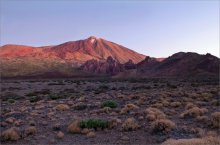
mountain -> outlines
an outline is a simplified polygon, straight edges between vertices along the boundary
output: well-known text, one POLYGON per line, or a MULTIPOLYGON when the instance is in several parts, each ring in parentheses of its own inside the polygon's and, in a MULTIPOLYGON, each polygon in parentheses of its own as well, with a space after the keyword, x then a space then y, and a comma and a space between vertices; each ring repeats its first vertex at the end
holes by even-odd
POLYGON ((4 77, 27 76, 31 76, 42 75, 50 73, 57 72, 57 74, 68 75, 78 75, 82 73, 78 71, 78 67, 87 61, 92 59, 100 61, 105 61, 110 56, 115 60, 120 63, 124 63, 131 60, 135 63, 142 61, 145 57, 145 56, 127 48, 115 43, 105 40, 101 38, 97 38, 92 36, 84 40, 73 41, 67 42, 59 45, 36 47, 20 45, 5 45, 0 47, 0 54, 2 67, 1 70, 1 76, 4 77))
POLYGON ((129 49, 118 44, 105 40, 101 38, 97 38, 93 36, 92 36, 87 39, 83 40, 73 41, 67 42, 59 45, 53 46, 34 47, 30 46, 16 45, 6 45, 1 47, 0 50, 0 54, 1 58, 6 58, 10 59, 19 58, 26 58, 30 57, 33 59, 46 58, 55 59, 59 59, 71 62, 76 62, 81 64, 88 60, 92 59, 101 60, 106 60, 108 56, 110 56, 116 60, 121 63, 125 63, 126 62, 130 59, 136 63, 140 62, 141 61, 145 58, 145 56, 129 49))
POLYGON ((158 60, 153 58, 147 57, 141 62, 137 64, 137 75, 146 76, 185 76, 212 75, 219 75, 219 67, 220 59, 210 54, 202 55, 195 53, 189 52, 185 53, 183 52, 179 52, 167 58, 162 61, 158 61, 158 60))

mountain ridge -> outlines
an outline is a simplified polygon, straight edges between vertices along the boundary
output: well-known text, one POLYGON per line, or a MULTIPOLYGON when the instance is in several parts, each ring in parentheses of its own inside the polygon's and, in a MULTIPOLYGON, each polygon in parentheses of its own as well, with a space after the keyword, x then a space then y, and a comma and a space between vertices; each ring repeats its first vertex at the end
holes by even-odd
POLYGON ((34 60, 34 57, 43 58, 48 58, 50 57, 56 59, 62 59, 68 61, 72 61, 72 62, 76 61, 82 64, 83 63, 88 60, 93 59, 102 60, 107 59, 108 56, 112 56, 115 59, 121 63, 124 63, 131 59, 136 63, 140 62, 144 59, 145 55, 136 52, 123 46, 101 38, 97 38, 93 36, 83 40, 71 41, 66 42, 58 45, 44 46, 37 47, 21 45, 10 44, 6 45, 0 47, 0 56, 3 58, 8 58, 27 57, 31 56, 34 60))
POLYGON ((131 59, 133 62, 137 63, 141 61, 145 58, 145 55, 140 54, 121 45, 96 37, 92 36, 88 38, 83 40, 69 41, 58 45, 44 46, 37 47, 21 45, 10 44, 6 45, 0 47, 1 67, 1 77, 10 77, 28 75, 32 75, 41 74, 49 72, 62 72, 62 74, 74 75, 78 75, 83 72, 78 72, 78 67, 87 61, 93 59, 100 61, 105 61, 110 56, 114 58, 117 62, 124 63, 131 59))

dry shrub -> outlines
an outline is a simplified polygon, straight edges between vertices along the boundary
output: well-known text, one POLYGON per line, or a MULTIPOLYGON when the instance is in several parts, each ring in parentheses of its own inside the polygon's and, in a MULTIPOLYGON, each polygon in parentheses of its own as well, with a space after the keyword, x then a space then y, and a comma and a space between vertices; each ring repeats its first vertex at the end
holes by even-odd
POLYGON ((210 136, 208 137, 200 138, 184 139, 180 139, 176 140, 174 139, 169 139, 163 143, 161 144, 164 145, 219 145, 220 143, 220 138, 216 137, 212 137, 210 136))
POLYGON ((122 130, 124 131, 128 131, 137 130, 135 129, 139 128, 139 126, 134 118, 128 118, 122 125, 122 130))
POLYGON ((191 93, 190 96, 191 98, 196 99, 200 97, 200 95, 196 93, 191 93))
POLYGON ((218 99, 213 99, 211 102, 213 106, 220 106, 220 103, 218 99))
POLYGON ((9 140, 14 141, 20 139, 20 133, 18 129, 14 127, 10 128, 2 132, 1 136, 1 140, 4 141, 9 140))
POLYGON ((166 100, 162 100, 162 102, 163 106, 167 107, 170 103, 166 100))
POLYGON ((109 107, 105 107, 103 108, 99 111, 106 113, 110 113, 112 110, 113 109, 109 107))
POLYGON ((215 112, 211 114, 211 120, 213 127, 220 128, 220 112, 215 112))
POLYGON ((209 101, 209 100, 212 96, 212 94, 208 93, 202 93, 200 97, 201 99, 201 100, 205 101, 209 101))
POLYGON ((187 110, 180 115, 181 117, 185 117, 189 116, 190 117, 194 117, 201 116, 208 112, 209 111, 205 108, 194 107, 192 108, 187 110))
POLYGON ((163 106, 163 104, 161 103, 156 103, 152 105, 152 107, 157 108, 162 108, 163 106))
POLYGON ((64 104, 60 104, 56 106, 55 109, 60 111, 64 111, 70 109, 70 107, 68 105, 64 104))
POLYGON ((150 121, 155 121, 157 119, 165 119, 166 117, 166 116, 163 112, 156 108, 147 108, 145 111, 147 120, 150 121))
POLYGON ((138 105, 141 105, 145 103, 146 99, 146 97, 140 97, 137 102, 138 105))
POLYGON ((196 120, 200 122, 206 123, 210 120, 209 119, 208 117, 203 115, 204 116, 198 116, 197 115, 196 120))
POLYGON ((109 128, 113 128, 118 126, 118 125, 122 123, 121 119, 115 118, 113 120, 112 118, 109 122, 109 128))
POLYGON ((87 128, 85 128, 81 130, 81 133, 83 134, 87 134, 91 131, 87 128))
POLYGON ((176 108, 181 106, 181 103, 179 102, 173 102, 169 105, 172 107, 176 108))
POLYGON ((95 132, 92 131, 86 134, 86 136, 90 138, 92 138, 96 136, 95 132))
POLYGON ((185 107, 186 110, 187 108, 187 110, 192 108, 196 106, 192 103, 190 102, 188 102, 185 107))
POLYGON ((32 126, 29 127, 25 129, 25 134, 26 136, 31 135, 36 133, 37 131, 36 127, 32 126))
POLYGON ((57 133, 57 138, 60 139, 62 139, 64 137, 64 133, 60 131, 57 133))
POLYGON ((175 123, 170 120, 166 119, 159 119, 157 120, 151 124, 152 131, 156 133, 160 132, 164 133, 168 133, 169 132, 176 127, 175 123))
POLYGON ((80 122, 79 120, 75 120, 71 122, 68 126, 67 131, 71 133, 81 133, 80 122))
POLYGON ((139 108, 139 107, 133 104, 126 104, 124 108, 122 108, 120 114, 125 114, 130 112, 128 111, 134 110, 139 108))

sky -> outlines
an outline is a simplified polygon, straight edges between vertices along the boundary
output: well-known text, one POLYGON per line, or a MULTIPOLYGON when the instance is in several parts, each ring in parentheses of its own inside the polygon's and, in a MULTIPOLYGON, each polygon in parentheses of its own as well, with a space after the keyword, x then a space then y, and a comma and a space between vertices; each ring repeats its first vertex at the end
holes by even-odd
POLYGON ((36 46, 54 45, 63 43, 69 41, 73 41, 87 38, 90 36, 94 36, 108 40, 122 45, 143 54, 154 57, 166 57, 180 51, 187 52, 196 52, 202 54, 210 53, 219 57, 219 10, 220 4, 219 0, 167 0, 169 1, 161 0, 117 0, 67 0, 1 0, 0 19, 0 45, 11 44, 16 44, 36 46))

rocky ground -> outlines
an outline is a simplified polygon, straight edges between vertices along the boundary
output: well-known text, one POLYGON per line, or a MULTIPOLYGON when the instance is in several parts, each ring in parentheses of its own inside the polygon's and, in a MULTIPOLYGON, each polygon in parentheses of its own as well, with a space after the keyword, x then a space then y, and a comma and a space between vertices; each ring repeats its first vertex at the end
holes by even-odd
POLYGON ((218 79, 209 78, 197 79, 164 79, 155 78, 151 79, 108 80, 75 80, 71 79, 61 80, 7 80, 1 82, 1 114, 0 118, 1 124, 1 144, 7 145, 12 144, 34 144, 32 145, 41 144, 103 144, 173 144, 184 143, 188 144, 191 142, 200 144, 205 143, 220 144, 220 140, 218 139, 220 126, 219 89, 218 79))

